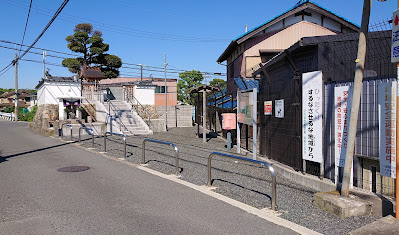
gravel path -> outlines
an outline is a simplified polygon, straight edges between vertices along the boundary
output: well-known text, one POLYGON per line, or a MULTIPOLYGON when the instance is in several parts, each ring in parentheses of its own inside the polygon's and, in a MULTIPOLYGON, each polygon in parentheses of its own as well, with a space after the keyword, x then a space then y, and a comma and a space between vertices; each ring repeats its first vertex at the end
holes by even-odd
MULTIPOLYGON (((312 202, 315 191, 293 183, 277 175, 277 206, 282 218, 324 234, 347 234, 353 230, 381 218, 377 216, 365 216, 342 219, 313 206, 312 202)), ((172 128, 166 133, 156 133, 151 136, 127 136, 127 151, 128 161, 137 164, 141 164, 142 143, 145 137, 174 143, 179 148, 180 156, 179 164, 181 179, 197 185, 207 185, 207 162, 209 154, 214 151, 236 155, 235 148, 228 153, 226 146, 226 142, 219 138, 210 138, 206 144, 196 137, 196 127, 188 128, 172 128)), ((271 175, 265 167, 244 162, 240 162, 215 156, 212 161, 212 182, 216 192, 257 208, 271 208, 271 175)), ((147 167, 166 174, 174 174, 175 166, 174 149, 169 146, 146 142, 146 161, 147 167)), ((115 157, 123 157, 123 142, 121 137, 115 136, 107 136, 107 155, 115 157)), ((98 136, 95 140, 95 149, 99 152, 103 151, 103 138, 98 136)), ((91 147, 91 141, 90 137, 84 137, 81 143, 82 146, 91 147)), ((253 156, 240 155, 249 158, 253 156)))

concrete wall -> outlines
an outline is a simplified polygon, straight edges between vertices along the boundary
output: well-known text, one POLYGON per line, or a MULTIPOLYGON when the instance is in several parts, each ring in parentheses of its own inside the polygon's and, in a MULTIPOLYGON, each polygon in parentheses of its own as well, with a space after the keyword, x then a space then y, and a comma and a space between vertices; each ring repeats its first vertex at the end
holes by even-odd
POLYGON ((155 86, 135 86, 134 91, 134 95, 137 100, 143 105, 155 105, 155 86))
POLYGON ((96 110, 96 117, 98 122, 102 122, 107 124, 107 131, 113 132, 116 133, 122 133, 119 129, 118 125, 119 124, 112 120, 108 114, 107 110, 103 104, 101 102, 97 101, 95 104, 96 110))
POLYGON ((109 88, 112 94, 116 100, 123 100, 123 90, 122 86, 110 86, 109 88))
MULTIPOLYGON (((175 106, 168 106, 168 128, 173 127, 189 127, 192 126, 192 106, 190 105, 179 105, 175 106), (177 117, 177 126, 176 125, 176 115, 177 117), (177 107, 178 109, 174 108, 177 107)), ((166 120, 165 119, 165 107, 163 106, 157 106, 157 111, 160 116, 159 120, 160 119, 166 120)))

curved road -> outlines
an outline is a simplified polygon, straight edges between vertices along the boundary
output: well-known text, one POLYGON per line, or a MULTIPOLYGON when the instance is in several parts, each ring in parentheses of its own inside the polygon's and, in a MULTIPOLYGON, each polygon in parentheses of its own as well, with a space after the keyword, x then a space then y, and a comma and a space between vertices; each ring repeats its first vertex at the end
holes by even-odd
POLYGON ((149 173, 139 169, 85 150, 74 145, 36 134, 27 128, 27 123, 14 123, 0 119, 0 234, 252 234, 297 234, 291 230, 274 224, 226 203, 185 186, 149 173), (61 172, 56 170, 67 166, 87 166, 91 169, 81 172, 61 172))

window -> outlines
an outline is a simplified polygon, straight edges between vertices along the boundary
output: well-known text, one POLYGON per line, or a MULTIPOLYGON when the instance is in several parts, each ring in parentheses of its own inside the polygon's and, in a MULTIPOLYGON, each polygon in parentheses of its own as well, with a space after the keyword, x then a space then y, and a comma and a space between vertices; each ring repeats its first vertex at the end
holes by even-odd
MULTIPOLYGON (((165 86, 157 86, 155 90, 155 93, 165 93, 165 86)), ((167 89, 166 90, 167 92, 167 89)))

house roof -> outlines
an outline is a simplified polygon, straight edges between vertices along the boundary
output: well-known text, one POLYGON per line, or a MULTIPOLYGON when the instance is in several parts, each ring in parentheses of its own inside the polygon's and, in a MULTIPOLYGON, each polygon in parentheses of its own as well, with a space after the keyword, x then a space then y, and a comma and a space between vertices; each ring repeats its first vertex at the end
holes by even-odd
MULTIPOLYGON (((118 77, 116 78, 108 79, 104 79, 100 81, 100 84, 104 85, 115 84, 127 84, 137 82, 137 81, 141 81, 141 78, 131 77, 118 77)), ((163 78, 143 78, 143 82, 151 81, 152 82, 163 82, 166 80, 163 78)), ((167 82, 177 82, 177 79, 166 78, 167 82)))
POLYGON ((96 79, 103 79, 107 77, 105 76, 104 76, 102 72, 101 72, 99 67, 93 67, 83 66, 80 72, 80 76, 81 78, 96 79))
MULTIPOLYGON (((19 91, 18 95, 18 99, 19 98, 25 99, 24 98, 33 96, 34 95, 30 93, 25 91, 26 90, 19 90, 18 93, 19 91)), ((14 96, 15 95, 15 91, 9 91, 11 92, 6 92, 1 95, 0 94, 0 98, 7 98, 11 96, 14 96)))
MULTIPOLYGON (((305 37, 301 39, 296 43, 268 61, 261 66, 260 68, 253 72, 252 76, 255 76, 260 73, 264 69, 285 58, 287 55, 300 48, 311 46, 315 46, 321 43, 327 43, 349 41, 357 41, 359 37, 358 33, 349 33, 345 34, 341 34, 324 36, 309 37, 305 37)), ((385 31, 369 32, 367 36, 368 40, 372 39, 387 38, 391 38, 392 35, 390 30, 385 31)))
POLYGON ((79 80, 74 77, 69 77, 53 76, 48 73, 47 72, 45 80, 42 78, 39 82, 35 89, 37 89, 45 82, 73 82, 80 83, 80 80, 79 80))
POLYGON ((208 92, 213 92, 220 91, 220 89, 219 88, 207 85, 199 85, 199 86, 192 88, 190 90, 189 89, 187 93, 198 93, 203 91, 208 92))
POLYGON ((357 32, 361 29, 357 24, 353 23, 346 19, 310 1, 302 1, 290 9, 285 12, 258 26, 233 40, 222 54, 217 60, 218 63, 225 61, 234 50, 236 50, 241 43, 254 36, 285 18, 291 15, 293 15, 306 9, 310 9, 323 15, 327 16, 327 17, 340 23, 350 29, 357 32))

